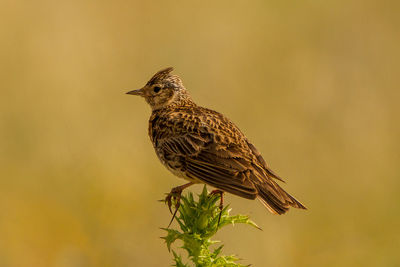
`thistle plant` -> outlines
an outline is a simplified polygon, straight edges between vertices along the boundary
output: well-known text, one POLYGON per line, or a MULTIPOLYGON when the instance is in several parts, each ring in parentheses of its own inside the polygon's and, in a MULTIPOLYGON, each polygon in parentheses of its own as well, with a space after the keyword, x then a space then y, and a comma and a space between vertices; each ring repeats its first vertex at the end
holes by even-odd
POLYGON ((248 216, 239 214, 231 216, 227 205, 221 210, 219 206, 220 198, 220 194, 208 194, 206 187, 205 185, 202 192, 198 197, 197 202, 191 193, 181 197, 181 204, 176 217, 180 230, 163 228, 167 233, 166 237, 162 237, 165 241, 169 251, 172 250, 174 263, 172 266, 183 267, 195 266, 198 267, 213 266, 211 267, 226 266, 232 267, 241 266, 246 266, 236 262, 240 259, 234 255, 226 256, 222 255, 222 251, 223 245, 220 245, 215 248, 211 248, 212 245, 221 241, 211 240, 211 238, 221 228, 228 225, 234 225, 240 223, 250 225, 260 229, 255 223, 250 220, 248 216), (182 256, 175 251, 171 249, 171 245, 178 240, 183 241, 182 249, 186 250, 189 260, 191 264, 183 262, 182 256))

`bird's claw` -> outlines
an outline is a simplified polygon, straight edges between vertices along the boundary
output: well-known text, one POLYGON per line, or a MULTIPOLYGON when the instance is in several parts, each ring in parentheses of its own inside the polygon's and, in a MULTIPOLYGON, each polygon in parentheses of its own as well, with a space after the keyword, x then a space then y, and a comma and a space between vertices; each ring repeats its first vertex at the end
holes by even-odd
POLYGON ((180 206, 180 201, 181 197, 182 189, 178 188, 173 188, 170 193, 168 193, 164 201, 167 203, 170 213, 173 214, 172 218, 168 226, 168 229, 174 219, 178 210, 180 206), (172 203, 175 202, 175 210, 176 211, 172 212, 172 203))
POLYGON ((174 201, 175 205, 175 210, 173 214, 172 218, 167 228, 169 228, 169 227, 174 219, 178 210, 180 206, 180 202, 182 191, 193 184, 193 182, 189 182, 189 183, 173 188, 167 195, 164 201, 168 206, 169 209, 172 215, 172 210, 171 208, 174 201))
POLYGON ((220 211, 218 219, 217 228, 218 230, 218 226, 219 227, 222 214, 223 206, 223 196, 224 192, 220 190, 216 189, 217 190, 213 190, 210 194, 211 196, 219 194, 220 196, 220 203, 219 207, 220 211))
POLYGON ((172 208, 171 210, 172 202, 172 197, 173 197, 171 193, 169 194, 167 194, 167 196, 164 201, 164 202, 168 204, 168 207, 171 214, 172 214, 172 208))

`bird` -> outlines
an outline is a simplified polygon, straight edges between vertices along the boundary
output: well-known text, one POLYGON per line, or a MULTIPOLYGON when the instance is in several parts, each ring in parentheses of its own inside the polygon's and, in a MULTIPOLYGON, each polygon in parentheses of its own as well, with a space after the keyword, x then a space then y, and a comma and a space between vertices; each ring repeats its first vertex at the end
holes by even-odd
POLYGON ((184 189, 194 184, 202 183, 216 188, 213 193, 221 193, 221 207, 223 193, 226 192, 247 199, 257 199, 273 214, 284 214, 292 207, 300 209, 307 208, 283 189, 277 182, 284 180, 271 170, 258 150, 232 121, 220 113, 196 104, 183 84, 182 80, 179 76, 172 74, 173 68, 169 67, 156 72, 143 88, 126 92, 129 94, 143 97, 150 106, 152 111, 148 126, 148 133, 158 158, 165 167, 176 176, 185 179, 188 183, 173 188, 166 198, 171 212, 171 198, 177 200, 171 223, 178 209, 181 194, 184 189))

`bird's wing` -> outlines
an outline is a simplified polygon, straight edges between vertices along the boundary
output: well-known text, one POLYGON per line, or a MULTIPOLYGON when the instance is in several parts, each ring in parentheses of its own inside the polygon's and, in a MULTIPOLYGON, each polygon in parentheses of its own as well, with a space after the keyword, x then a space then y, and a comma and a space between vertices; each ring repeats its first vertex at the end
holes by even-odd
POLYGON ((179 161, 177 165, 182 166, 182 170, 190 178, 198 180, 217 188, 246 198, 253 199, 257 197, 257 190, 249 178, 254 158, 245 138, 235 125, 226 119, 219 118, 214 114, 209 114, 202 119, 201 117, 199 121, 191 120, 184 120, 180 121, 179 117, 174 117, 174 125, 179 124, 181 130, 175 131, 170 130, 177 127, 162 127, 164 132, 158 132, 154 139, 157 139, 156 149, 170 162, 179 161))
POLYGON ((254 186, 247 177, 248 173, 247 162, 239 157, 235 157, 230 150, 234 147, 230 147, 225 150, 219 150, 215 148, 215 145, 211 139, 192 134, 186 134, 165 139, 160 143, 160 147, 163 151, 165 157, 177 160, 183 168, 182 171, 189 177, 193 179, 198 180, 217 188, 246 198, 255 199, 257 191, 254 186))

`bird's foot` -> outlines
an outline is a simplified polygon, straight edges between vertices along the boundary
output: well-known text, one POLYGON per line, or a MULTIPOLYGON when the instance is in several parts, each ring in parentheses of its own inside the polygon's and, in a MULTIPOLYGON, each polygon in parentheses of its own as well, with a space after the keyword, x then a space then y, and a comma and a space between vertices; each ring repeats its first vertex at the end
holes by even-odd
POLYGON ((219 207, 220 211, 218 219, 217 229, 218 229, 220 222, 222 214, 223 206, 223 196, 224 192, 220 190, 216 189, 217 190, 213 190, 210 194, 211 196, 213 195, 215 195, 219 194, 220 196, 220 203, 219 207))
POLYGON ((164 201, 168 204, 168 207, 170 211, 173 215, 169 224, 167 228, 169 228, 169 227, 174 219, 178 210, 180 206, 180 202, 182 191, 189 186, 193 184, 192 182, 173 188, 172 189, 167 195, 164 201), (173 213, 171 208, 172 206, 172 202, 176 203, 175 204, 175 210, 173 213))
POLYGON ((173 188, 170 193, 168 193, 164 201, 164 202, 168 204, 168 207, 171 214, 173 213, 172 210, 172 204, 173 200, 175 203, 175 207, 179 204, 181 196, 183 190, 182 190, 177 187, 175 188, 173 188))

